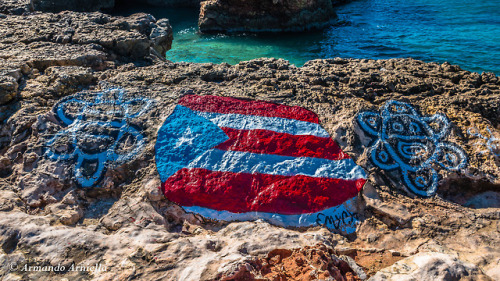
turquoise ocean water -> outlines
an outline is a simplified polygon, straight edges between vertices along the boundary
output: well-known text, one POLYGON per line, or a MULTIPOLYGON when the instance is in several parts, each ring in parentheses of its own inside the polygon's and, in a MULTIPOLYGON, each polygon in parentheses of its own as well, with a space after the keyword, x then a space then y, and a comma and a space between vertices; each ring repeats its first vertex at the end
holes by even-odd
POLYGON ((174 29, 174 40, 172 49, 167 52, 167 59, 174 61, 226 63, 235 64, 240 61, 263 57, 283 58, 298 66, 311 59, 336 57, 381 59, 411 57, 426 61, 447 62, 460 65, 463 69, 479 72, 487 71, 500 75, 500 0, 478 0, 474 1, 456 0, 415 0, 411 1, 391 0, 356 0, 351 3, 337 8, 339 22, 323 31, 288 34, 271 34, 207 35, 199 34, 197 28, 198 11, 194 9, 133 7, 116 12, 125 15, 140 11, 151 13, 157 18, 169 18, 174 29))

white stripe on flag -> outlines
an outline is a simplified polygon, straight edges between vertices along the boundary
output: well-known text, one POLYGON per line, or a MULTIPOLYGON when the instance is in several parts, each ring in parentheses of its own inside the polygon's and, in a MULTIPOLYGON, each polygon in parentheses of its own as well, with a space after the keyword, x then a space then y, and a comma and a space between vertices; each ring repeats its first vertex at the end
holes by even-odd
POLYGON ((318 124, 309 122, 291 119, 276 117, 265 117, 252 115, 234 114, 228 114, 194 111, 198 115, 206 118, 220 127, 225 127, 242 130, 253 130, 260 129, 273 131, 281 133, 286 133, 294 135, 312 135, 320 137, 330 137, 328 133, 318 124))
POLYGON ((225 151, 217 149, 208 150, 188 164, 187 168, 199 168, 214 171, 240 173, 256 173, 287 176, 301 175, 324 178, 331 178, 349 180, 363 179, 367 176, 361 167, 356 165, 353 159, 331 160, 320 158, 298 157, 264 154, 234 151, 225 151))
MULTIPOLYGON (((340 219, 344 218, 347 224, 345 225, 339 222, 337 224, 342 231, 349 233, 354 232, 359 221, 351 216, 345 216, 344 212, 352 215, 351 210, 355 210, 355 204, 356 198, 352 198, 340 205, 314 213, 307 213, 295 215, 286 215, 274 213, 258 212, 234 213, 227 211, 219 211, 207 208, 197 206, 187 207, 183 207, 187 212, 191 212, 199 214, 207 218, 218 220, 231 221, 246 221, 262 219, 279 226, 287 226, 302 227, 314 225, 317 225, 318 214, 323 214, 323 216, 319 216, 323 223, 326 216, 329 216, 335 219, 335 215, 340 219)), ((334 226, 328 225, 326 227, 332 227, 334 226)))

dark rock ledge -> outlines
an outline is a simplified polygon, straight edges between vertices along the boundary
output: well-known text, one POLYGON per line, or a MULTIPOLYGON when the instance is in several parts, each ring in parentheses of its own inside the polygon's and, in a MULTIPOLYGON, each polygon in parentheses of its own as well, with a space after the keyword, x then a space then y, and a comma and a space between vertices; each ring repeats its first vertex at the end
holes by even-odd
POLYGON ((327 0, 299 1, 279 0, 232 1, 225 0, 210 0, 201 2, 201 7, 199 19, 199 27, 201 32, 293 32, 304 31, 312 29, 321 29, 334 23, 337 19, 334 7, 337 1, 327 0))
POLYGON ((426 63, 411 59, 369 60, 343 59, 313 60, 298 68, 283 60, 258 59, 233 65, 217 64, 172 63, 159 58, 169 47, 171 39, 167 22, 141 14, 125 18, 96 13, 29 13, 29 6, 2 2, 0 8, 0 274, 5 280, 56 280, 60 278, 80 280, 126 280, 130 279, 199 280, 269 280, 294 277, 355 280, 372 276, 373 280, 500 280, 500 211, 498 197, 500 183, 499 152, 495 142, 487 147, 487 140, 497 139, 500 128, 500 79, 491 73, 472 73, 450 64, 426 63), (154 146, 158 129, 173 109, 179 98, 188 93, 230 96, 304 107, 317 113, 322 125, 351 157, 369 173, 369 182, 360 194, 360 222, 355 233, 349 237, 340 235, 320 226, 296 230, 274 226, 262 221, 229 223, 202 220, 165 199, 158 189, 160 182, 154 160, 154 146), (48 140, 65 129, 54 113, 53 106, 64 98, 80 92, 87 96, 112 87, 120 87, 133 97, 154 101, 154 106, 133 122, 146 139, 142 152, 129 162, 109 167, 94 188, 81 188, 74 177, 74 161, 53 161, 46 156, 48 140), (446 114, 451 124, 445 140, 460 147, 467 156, 467 167, 453 172, 434 166, 439 175, 436 195, 425 198, 416 196, 404 188, 396 170, 386 171, 372 164, 368 155, 370 140, 361 130, 356 120, 360 111, 377 113, 391 99, 411 104, 421 115, 446 114), (74 263, 89 266, 98 263, 106 268, 101 271, 22 271, 23 266, 70 266, 74 263))
MULTIPOLYGON (((160 7, 199 7, 201 0, 127 0, 89 0, 85 1, 73 0, 31 0, 30 3, 31 8, 38 11, 53 12, 59 12, 67 10, 83 12, 102 11, 108 11, 120 6, 131 5, 150 5, 160 7)), ((16 0, 5 0, 12 2, 20 2, 16 0)))

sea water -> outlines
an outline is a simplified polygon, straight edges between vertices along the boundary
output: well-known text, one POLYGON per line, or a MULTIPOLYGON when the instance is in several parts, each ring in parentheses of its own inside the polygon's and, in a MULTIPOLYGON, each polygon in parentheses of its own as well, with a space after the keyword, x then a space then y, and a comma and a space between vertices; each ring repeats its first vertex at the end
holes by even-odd
POLYGON ((167 52, 167 59, 176 62, 207 62, 236 64, 240 61, 263 57, 283 58, 298 66, 311 59, 336 57, 380 59, 410 57, 429 62, 447 62, 460 65, 463 69, 479 72, 493 72, 500 76, 500 0, 478 0, 474 1, 456 0, 357 0, 337 8, 338 22, 322 31, 294 33, 270 34, 199 34, 197 26, 198 13, 197 9, 135 7, 117 11, 122 15, 140 11, 151 13, 157 18, 169 18, 174 30, 174 38, 172 49, 167 52))

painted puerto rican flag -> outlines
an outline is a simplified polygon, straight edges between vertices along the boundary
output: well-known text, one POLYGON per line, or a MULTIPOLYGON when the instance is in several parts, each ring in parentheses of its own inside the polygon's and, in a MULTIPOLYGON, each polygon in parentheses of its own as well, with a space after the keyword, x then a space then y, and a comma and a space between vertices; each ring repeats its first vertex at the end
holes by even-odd
POLYGON ((249 101, 226 97, 189 95, 181 98, 178 105, 159 130, 155 148, 157 168, 162 182, 162 191, 168 199, 182 206, 188 211, 198 213, 209 218, 221 220, 247 220, 261 218, 292 226, 306 226, 315 224, 317 213, 335 209, 335 207, 356 196, 366 181, 365 173, 330 137, 320 125, 316 114, 301 107, 294 107, 259 101, 249 101))

